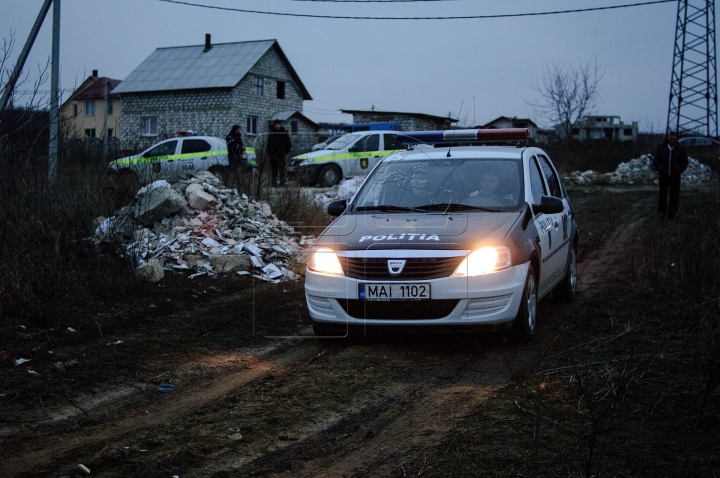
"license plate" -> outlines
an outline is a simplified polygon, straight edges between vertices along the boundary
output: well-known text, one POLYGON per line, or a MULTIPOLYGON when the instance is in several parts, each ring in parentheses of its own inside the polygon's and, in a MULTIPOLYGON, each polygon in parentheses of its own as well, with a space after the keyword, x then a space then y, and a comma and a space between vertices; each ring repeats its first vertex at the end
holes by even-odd
POLYGON ((371 283, 373 284, 360 283, 358 286, 358 295, 359 299, 374 301, 409 300, 429 300, 431 297, 429 283, 371 283))

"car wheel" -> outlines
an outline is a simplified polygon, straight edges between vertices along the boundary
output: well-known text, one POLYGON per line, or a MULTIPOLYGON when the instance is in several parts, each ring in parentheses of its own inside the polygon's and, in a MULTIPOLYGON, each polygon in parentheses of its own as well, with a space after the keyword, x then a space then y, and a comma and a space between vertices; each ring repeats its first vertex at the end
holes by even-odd
POLYGON ((138 176, 134 171, 127 169, 122 169, 117 174, 115 181, 117 194, 122 200, 134 198, 140 188, 140 182, 138 176))
POLYGON ((575 247, 573 244, 570 250, 566 272, 565 276, 562 280, 553 290, 553 297, 559 300, 568 302, 573 300, 576 292, 577 282, 577 252, 575 247))
POLYGON ((517 315, 513 322, 512 331, 515 339, 521 342, 528 342, 534 337, 536 325, 537 307, 537 289, 534 268, 530 265, 524 287, 519 310, 517 315))
POLYGON ((215 176, 218 180, 224 184, 226 184, 227 176, 228 178, 228 173, 227 168, 220 166, 213 166, 207 170, 215 176))
POLYGON ((342 177, 342 172, 339 166, 335 164, 328 164, 322 168, 319 179, 320 185, 324 187, 329 187, 333 186, 337 184, 341 181, 342 177))

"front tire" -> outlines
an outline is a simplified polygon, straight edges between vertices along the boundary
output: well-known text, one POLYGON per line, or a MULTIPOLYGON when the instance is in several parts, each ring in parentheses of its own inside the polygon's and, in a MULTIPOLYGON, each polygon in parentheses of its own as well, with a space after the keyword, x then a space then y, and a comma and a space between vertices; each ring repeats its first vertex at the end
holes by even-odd
POLYGON ((530 265, 524 287, 519 310, 517 315, 513 322, 512 329, 513 335, 516 340, 520 342, 529 342, 535 335, 537 311, 537 288, 534 267, 530 265))
POLYGON ((320 185, 324 187, 331 187, 339 183, 342 179, 342 172, 339 166, 335 164, 328 164, 322 168, 319 178, 320 185))
POLYGON ((572 301, 576 293, 577 281, 577 253, 576 248, 573 243, 569 254, 568 263, 565 276, 562 280, 553 290, 553 297, 558 300, 568 302, 572 301))
POLYGON ((130 200, 134 198, 140 188, 140 181, 137 174, 133 171, 128 169, 121 169, 115 177, 115 183, 117 195, 121 201, 130 200))

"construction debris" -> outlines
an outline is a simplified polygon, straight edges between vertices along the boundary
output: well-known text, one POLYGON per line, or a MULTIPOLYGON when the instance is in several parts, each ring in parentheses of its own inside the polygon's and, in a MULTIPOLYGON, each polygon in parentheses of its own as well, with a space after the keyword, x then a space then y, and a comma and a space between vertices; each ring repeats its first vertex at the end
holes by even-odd
POLYGON ((180 181, 172 185, 163 180, 148 185, 139 190, 133 203, 118 210, 114 216, 100 221, 93 239, 95 243, 119 243, 136 264, 138 276, 150 282, 157 282, 163 279, 163 270, 189 271, 189 278, 231 273, 249 274, 266 281, 296 280, 302 276, 292 269, 301 269, 304 258, 300 252, 314 242, 313 236, 303 236, 274 215, 266 202, 251 200, 245 195, 224 186, 215 176, 208 172, 200 172, 193 178, 180 181))
MULTIPOLYGON (((582 185, 658 185, 658 174, 652 169, 653 154, 647 154, 618 165, 615 171, 603 174, 590 170, 584 172, 576 171, 563 177, 563 181, 569 184, 582 185)), ((687 168, 681 176, 681 183, 686 186, 705 183, 718 180, 718 176, 710 168, 693 158, 689 158, 689 163, 687 168)))

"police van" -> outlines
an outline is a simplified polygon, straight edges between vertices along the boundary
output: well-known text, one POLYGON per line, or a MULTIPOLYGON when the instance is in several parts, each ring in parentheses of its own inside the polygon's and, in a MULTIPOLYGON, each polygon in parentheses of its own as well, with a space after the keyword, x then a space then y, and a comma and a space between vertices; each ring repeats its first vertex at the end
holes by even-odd
MULTIPOLYGON (((109 172, 115 179, 120 187, 135 188, 159 179, 164 179, 169 181, 186 178, 197 172, 208 170, 220 178, 224 178, 228 170, 229 162, 226 141, 220 138, 209 136, 186 136, 181 132, 179 136, 156 144, 138 154, 117 159, 109 164, 109 172)), ((252 166, 256 164, 254 148, 246 148, 246 152, 248 164, 252 166)))
POLYGON ((338 218, 320 235, 308 259, 305 286, 306 300, 316 335, 343 335, 358 329, 445 331, 472 329, 478 326, 509 327, 520 341, 528 341, 535 335, 538 301, 551 293, 554 299, 571 300, 576 292, 578 229, 568 195, 548 154, 542 149, 521 144, 503 145, 455 146, 481 141, 500 142, 526 140, 528 129, 486 130, 481 129, 399 133, 398 142, 415 146, 390 155, 378 164, 352 199, 332 202, 327 211, 338 218))
POLYGON ((385 130, 370 130, 346 134, 326 146, 324 149, 293 157, 286 168, 288 175, 291 179, 295 178, 306 184, 311 185, 318 183, 322 186, 329 187, 339 183, 343 179, 366 175, 383 158, 397 151, 407 148, 397 140, 399 131, 385 130))

